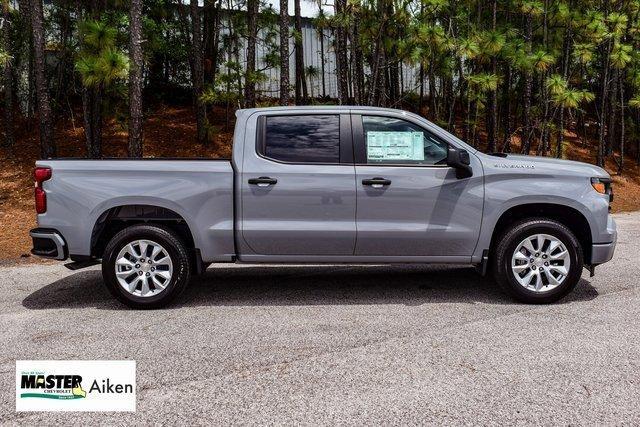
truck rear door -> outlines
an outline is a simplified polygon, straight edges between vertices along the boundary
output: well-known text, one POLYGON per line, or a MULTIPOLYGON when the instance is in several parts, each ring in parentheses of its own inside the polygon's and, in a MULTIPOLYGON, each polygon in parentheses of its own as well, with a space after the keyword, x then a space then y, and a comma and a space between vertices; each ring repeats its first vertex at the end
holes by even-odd
POLYGON ((246 144, 241 175, 242 220, 241 229, 242 238, 253 254, 271 257, 275 260, 298 259, 305 256, 352 255, 355 249, 356 231, 356 191, 350 116, 343 111, 323 111, 305 114, 276 112, 266 112, 257 119, 255 150, 252 150, 252 141, 246 144))

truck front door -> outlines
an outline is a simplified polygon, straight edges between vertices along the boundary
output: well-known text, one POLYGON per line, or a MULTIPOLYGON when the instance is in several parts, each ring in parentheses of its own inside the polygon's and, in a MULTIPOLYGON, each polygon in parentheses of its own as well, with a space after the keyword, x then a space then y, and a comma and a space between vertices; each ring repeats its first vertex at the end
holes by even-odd
POLYGON ((357 201, 357 235, 356 256, 370 256, 431 257, 445 261, 468 261, 477 243, 482 218, 483 196, 482 170, 475 156, 471 156, 475 165, 473 178, 457 179, 455 170, 446 164, 448 143, 435 135, 412 118, 393 113, 379 115, 362 113, 351 116, 355 146, 357 201))
POLYGON ((255 255, 275 256, 284 260, 301 256, 320 256, 353 255, 356 236, 356 192, 350 117, 344 111, 307 114, 296 114, 268 113, 257 118, 256 149, 251 151, 252 143, 245 144, 241 184, 242 238, 255 255))

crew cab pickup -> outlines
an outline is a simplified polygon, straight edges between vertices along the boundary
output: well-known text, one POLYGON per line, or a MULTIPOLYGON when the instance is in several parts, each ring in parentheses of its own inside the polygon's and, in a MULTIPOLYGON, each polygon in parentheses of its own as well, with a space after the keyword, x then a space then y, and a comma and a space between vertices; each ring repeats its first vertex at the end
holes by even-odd
POLYGON ((500 287, 515 299, 530 303, 549 303, 561 298, 577 286, 584 266, 591 270, 612 258, 616 242, 616 224, 608 212, 612 196, 610 176, 601 168, 583 163, 539 157, 482 153, 416 114, 390 109, 342 106, 338 107, 287 107, 238 110, 231 160, 53 160, 38 160, 35 172, 38 227, 31 231, 34 255, 61 260, 71 258, 70 268, 75 269, 101 262, 104 282, 115 298, 135 308, 158 308, 174 300, 188 283, 191 275, 203 272, 210 263, 460 263, 476 265, 481 273, 491 271, 500 287))

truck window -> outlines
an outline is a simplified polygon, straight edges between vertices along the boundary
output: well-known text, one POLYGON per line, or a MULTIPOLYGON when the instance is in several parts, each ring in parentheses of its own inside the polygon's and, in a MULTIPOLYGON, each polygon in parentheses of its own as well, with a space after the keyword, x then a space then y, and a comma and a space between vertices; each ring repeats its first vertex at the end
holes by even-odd
POLYGON ((377 116, 362 116, 366 154, 366 164, 393 164, 426 165, 437 165, 446 163, 448 146, 445 142, 441 141, 422 128, 407 121, 398 118, 377 116))
POLYGON ((292 115, 290 116, 272 116, 266 117, 264 136, 260 154, 272 159, 286 162, 299 163, 340 163, 340 115, 292 115))

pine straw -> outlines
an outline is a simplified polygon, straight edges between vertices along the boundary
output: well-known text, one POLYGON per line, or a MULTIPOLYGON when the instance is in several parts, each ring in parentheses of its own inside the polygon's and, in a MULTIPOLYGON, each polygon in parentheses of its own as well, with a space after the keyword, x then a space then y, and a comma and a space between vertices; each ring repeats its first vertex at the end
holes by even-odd
MULTIPOLYGON (((38 139, 37 120, 19 122, 13 157, 9 158, 6 151, 0 149, 0 265, 19 262, 34 262, 37 258, 30 256, 31 241, 27 232, 36 225, 33 198, 33 166, 38 156, 38 139)), ((206 146, 193 143, 195 139, 195 128, 194 115, 189 108, 161 107, 150 115, 145 123, 145 139, 144 152, 146 157, 202 157, 209 158, 230 157, 233 131, 233 122, 227 129, 224 122, 225 112, 221 109, 214 110, 209 117, 216 127, 214 142, 206 146)), ((616 175, 617 166, 611 158, 607 160, 607 170, 613 174, 615 198, 613 212, 640 210, 640 169, 630 157, 625 162, 625 169, 622 176, 616 175)), ((77 114, 75 124, 71 119, 60 120, 57 124, 55 133, 60 157, 84 157, 86 153, 83 130, 77 114)), ((127 144, 127 132, 113 121, 105 124, 103 148, 105 157, 125 157, 127 144)), ((595 149, 593 145, 583 145, 574 134, 567 132, 566 158, 591 163, 595 161, 595 149)), ((518 138, 513 139, 514 152, 519 144, 518 138)))

